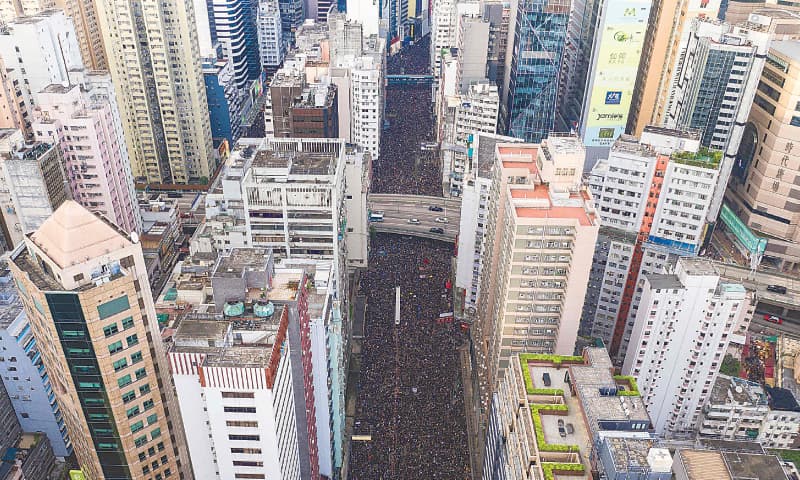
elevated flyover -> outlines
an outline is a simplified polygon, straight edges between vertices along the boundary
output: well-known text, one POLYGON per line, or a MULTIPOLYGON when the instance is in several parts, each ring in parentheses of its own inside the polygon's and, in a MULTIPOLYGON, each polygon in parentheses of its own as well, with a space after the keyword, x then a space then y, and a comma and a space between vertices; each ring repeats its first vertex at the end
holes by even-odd
POLYGON ((450 242, 455 242, 459 230, 461 201, 457 198, 453 199, 438 197, 411 195, 383 194, 370 194, 368 198, 368 208, 373 212, 379 211, 383 212, 384 218, 383 222, 372 222, 371 226, 375 231, 415 236, 450 242), (443 229, 443 234, 434 233, 429 230, 439 227, 443 229), (443 211, 430 211, 431 206, 439 207, 443 211), (447 219, 446 223, 436 222, 436 218, 447 219), (410 219, 416 219, 420 223, 409 223, 410 219))

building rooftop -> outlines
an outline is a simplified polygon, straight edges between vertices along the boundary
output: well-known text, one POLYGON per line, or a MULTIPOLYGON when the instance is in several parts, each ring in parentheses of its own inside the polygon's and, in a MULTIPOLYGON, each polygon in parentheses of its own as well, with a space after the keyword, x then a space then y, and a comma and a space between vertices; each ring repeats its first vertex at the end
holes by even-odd
POLYGON ((732 480, 784 480, 788 478, 777 456, 760 453, 750 453, 731 451, 701 450, 692 449, 680 449, 677 453, 680 457, 689 480, 705 480, 709 479, 732 480))
POLYGON ((692 275, 713 276, 720 275, 711 261, 705 258, 699 257, 682 257, 678 260, 682 266, 684 272, 692 275))
POLYGON ((697 152, 679 151, 672 153, 671 160, 680 164, 697 167, 715 170, 719 168, 722 158, 722 151, 712 150, 705 147, 701 147, 697 152))
MULTIPOLYGON (((648 456, 653 448, 657 448, 657 444, 654 440, 647 438, 639 438, 617 437, 609 436, 604 440, 615 466, 615 470, 618 474, 629 471, 636 472, 640 469, 644 470, 650 467, 648 456)), ((669 458, 669 451, 665 449, 664 454, 669 458)))
POLYGON ((775 40, 770 45, 771 49, 792 60, 800 62, 800 41, 794 40, 775 40))
POLYGON ((614 142, 612 149, 612 153, 617 152, 632 154, 644 157, 655 157, 657 153, 651 146, 642 143, 635 137, 627 134, 623 134, 614 142))
POLYGON ((673 274, 646 274, 645 276, 653 289, 678 289, 683 288, 683 284, 677 276, 673 274))
POLYGON ((337 157, 334 153, 285 152, 281 152, 270 150, 259 150, 255 155, 252 164, 253 167, 273 168, 288 168, 290 174, 303 175, 333 175, 337 157))
POLYGON ((542 147, 546 155, 553 153, 560 155, 567 154, 581 154, 586 152, 582 141, 576 136, 569 135, 559 136, 553 136, 551 135, 543 142, 542 147))
POLYGON ((694 140, 700 140, 702 131, 691 129, 686 129, 684 130, 652 125, 648 125, 644 127, 643 132, 652 133, 660 135, 679 137, 694 140))
POLYGON ((767 405, 767 398, 761 385, 744 379, 720 374, 714 384, 710 394, 709 400, 710 404, 726 404, 730 402, 738 404, 767 405))
POLYGON ((262 248, 236 248, 226 255, 220 255, 213 273, 214 277, 240 278, 245 271, 258 270, 262 270, 266 269, 269 261, 270 251, 262 248))
POLYGON ((190 341, 205 340, 215 342, 223 338, 230 327, 230 322, 222 320, 214 320, 202 318, 192 318, 188 315, 179 324, 173 338, 175 338, 177 345, 181 341, 192 340, 190 341))
POLYGON ((680 458, 689 480, 703 480, 712 478, 716 480, 732 480, 722 456, 720 452, 700 450, 687 450, 678 450, 680 458))

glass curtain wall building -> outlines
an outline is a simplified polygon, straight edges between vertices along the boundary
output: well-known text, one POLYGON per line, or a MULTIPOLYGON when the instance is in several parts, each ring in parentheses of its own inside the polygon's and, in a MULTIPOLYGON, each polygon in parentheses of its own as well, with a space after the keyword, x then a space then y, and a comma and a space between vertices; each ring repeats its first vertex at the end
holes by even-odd
POLYGON ((566 0, 523 0, 518 3, 514 33, 514 42, 507 83, 506 114, 506 128, 510 136, 521 138, 528 142, 538 142, 547 137, 554 127, 560 72, 570 11, 570 2, 566 0))

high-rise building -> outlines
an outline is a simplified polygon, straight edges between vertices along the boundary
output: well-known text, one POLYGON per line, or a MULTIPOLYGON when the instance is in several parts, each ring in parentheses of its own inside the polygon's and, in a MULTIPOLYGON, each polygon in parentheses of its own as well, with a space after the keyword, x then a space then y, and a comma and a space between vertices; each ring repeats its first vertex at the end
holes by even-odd
POLYGON ((447 103, 455 103, 455 108, 448 108, 448 115, 441 120, 447 124, 442 127, 445 133, 441 149, 443 186, 446 194, 453 196, 460 196, 463 190, 464 178, 474 169, 468 156, 472 138, 479 133, 492 134, 496 133, 499 110, 499 98, 496 85, 485 81, 481 83, 474 83, 470 85, 465 93, 447 99, 447 103))
MULTIPOLYGON (((74 27, 84 66, 91 71, 108 70, 105 46, 105 42, 98 18, 98 7, 95 1, 89 0, 53 0, 56 6, 64 11, 72 21, 74 27)), ((51 0, 39 0, 46 3, 51 0)), ((32 0, 24 0, 23 3, 29 2, 32 0)))
POLYGON ((673 264, 678 256, 697 256, 706 234, 707 217, 718 178, 722 153, 700 147, 698 132, 673 130, 647 126, 640 141, 626 135, 616 142, 608 160, 600 160, 592 170, 589 182, 603 224, 596 249, 583 313, 582 332, 602 339, 608 347, 613 359, 618 360, 625 353, 641 295, 638 289, 643 273, 661 273, 664 267, 673 264))
POLYGON ((223 56, 231 61, 236 85, 239 90, 245 90, 249 88, 254 80, 259 80, 261 73, 260 50, 257 23, 257 17, 259 13, 259 5, 258 0, 206 0, 206 11, 208 15, 209 31, 212 46, 219 44, 222 48, 223 56))
POLYGON ((557 127, 562 131, 576 131, 581 118, 587 77, 591 66, 593 47, 595 43, 595 32, 598 25, 598 11, 602 3, 594 0, 574 0, 572 6, 567 31, 566 43, 563 57, 559 90, 557 127))
POLYGON ((278 0, 278 4, 280 13, 282 33, 285 42, 289 45, 294 45, 295 33, 298 28, 303 24, 305 16, 303 0, 278 0))
POLYGON ((578 479, 590 479, 592 470, 608 478, 634 477, 645 480, 670 480, 672 461, 668 450, 660 447, 652 432, 651 422, 635 384, 629 377, 614 376, 612 364, 604 348, 585 348, 580 355, 559 356, 520 353, 513 355, 497 391, 493 395, 483 457, 482 480, 524 480, 565 476, 578 479))
POLYGON ((800 74, 800 41, 773 41, 767 56, 767 62, 763 69, 738 153, 726 197, 733 213, 758 235, 769 238, 763 256, 765 261, 785 271, 797 271, 800 266, 800 233, 796 227, 800 220, 800 204, 797 200, 800 196, 795 180, 798 170, 800 127, 800 74))
POLYGON ((692 432, 698 424, 702 411, 718 373, 732 334, 739 325, 748 326, 747 315, 753 316, 748 304, 753 300, 742 285, 720 282, 720 277, 709 260, 683 257, 679 259, 673 273, 643 275, 640 285, 643 291, 630 342, 624 362, 623 374, 635 377, 657 434, 692 432))
POLYGON ((68 430, 79 465, 87 476, 93 478, 141 478, 152 475, 192 477, 187 458, 181 421, 169 375, 140 244, 128 240, 127 234, 100 216, 68 200, 12 253, 9 263, 34 336, 40 345, 47 345, 40 352, 68 430))
POLYGON ((598 22, 595 28, 596 36, 593 47, 582 104, 582 112, 579 124, 579 131, 586 147, 588 158, 606 158, 612 144, 625 130, 647 27, 651 0, 612 0, 603 3, 600 9, 598 22))
POLYGON ((770 41, 800 36, 800 13, 766 8, 751 16, 749 22, 736 26, 709 19, 698 18, 693 20, 689 28, 689 34, 681 45, 681 55, 676 63, 663 124, 670 127, 695 129, 701 132, 701 145, 724 152, 720 176, 708 218, 711 223, 717 219, 731 172, 735 166, 740 144, 755 95, 758 89, 770 41))
POLYGON ((236 86, 231 60, 223 57, 210 56, 203 59, 203 72, 212 136, 216 142, 226 139, 232 144, 240 137, 242 128, 241 121, 243 106, 243 98, 236 86))
POLYGON ((0 55, 4 58, 6 69, 20 69, 16 79, 21 83, 16 86, 29 105, 35 105, 38 92, 52 84, 71 83, 71 70, 84 68, 74 26, 64 12, 59 10, 50 10, 33 16, 19 18, 7 24, 0 34, 0 55))
POLYGON ((692 19, 698 16, 716 18, 720 5, 720 0, 655 0, 650 8, 649 27, 646 32, 629 114, 626 132, 639 137, 647 125, 663 125, 670 85, 676 61, 680 58, 680 45, 689 34, 688 27, 692 19))
POLYGON ((280 138, 335 138, 339 136, 337 90, 336 85, 329 83, 307 83, 305 73, 289 68, 285 68, 277 72, 269 86, 271 107, 272 136, 280 138))
POLYGON ((464 176, 464 186, 461 198, 461 211, 458 238, 458 251, 455 283, 456 289, 463 289, 463 308, 468 317, 473 317, 477 310, 477 300, 479 296, 482 265, 481 261, 483 241, 486 225, 489 202, 489 193, 492 182, 492 170, 495 159, 495 146, 499 143, 508 143, 521 142, 521 140, 503 136, 477 132, 473 137, 467 157, 471 167, 470 172, 464 176))
POLYGON ((562 57, 566 39, 566 31, 570 13, 570 2, 563 0, 546 1, 540 0, 523 0, 513 4, 516 8, 512 8, 512 22, 509 28, 509 35, 502 103, 505 109, 501 117, 502 132, 529 142, 540 142, 554 130, 562 57))
POLYGON ((25 137, 32 138, 31 121, 31 116, 30 112, 32 109, 29 96, 23 93, 20 86, 24 84, 24 79, 20 77, 21 72, 19 68, 13 69, 6 69, 5 63, 0 54, 0 129, 16 129, 21 130, 25 137))
POLYGON ((277 281, 270 252, 262 249, 235 249, 231 253, 219 257, 211 271, 213 296, 219 315, 189 314, 178 323, 169 354, 171 369, 179 400, 196 479, 250 478, 258 475, 279 479, 300 479, 301 461, 298 451, 298 429, 306 425, 297 423, 295 395, 303 396, 303 390, 294 391, 293 376, 298 374, 291 362, 292 346, 289 341, 289 308, 272 302, 272 297, 292 291, 277 281))
POLYGON ((431 67, 436 83, 441 75, 441 63, 440 59, 442 50, 448 50, 455 47, 455 37, 457 25, 456 8, 456 2, 452 0, 433 0, 433 5, 431 23, 431 67))
MULTIPOLYGON (((579 319, 589 275, 592 257, 587 253, 593 250, 599 225, 590 193, 582 187, 580 180, 585 152, 577 137, 552 137, 542 144, 496 144, 483 247, 481 279, 475 335, 479 374, 493 388, 514 353, 530 351, 543 353, 572 354, 575 347, 579 319)), ((488 401, 488 389, 484 389, 484 401, 488 401)))
POLYGON ((502 89, 505 69, 507 51, 510 16, 511 9, 509 3, 498 1, 484 1, 482 4, 484 20, 489 23, 489 37, 487 54, 486 77, 498 86, 498 91, 501 98, 504 98, 502 89))
POLYGON ((33 127, 37 140, 53 143, 61 147, 71 198, 90 210, 100 213, 126 232, 141 232, 142 227, 120 114, 110 77, 106 74, 89 74, 79 83, 71 85, 52 84, 38 93, 39 100, 33 127))
POLYGON ((189 3, 173 1, 159 4, 143 3, 139 1, 117 3, 97 1, 98 18, 108 56, 108 66, 117 94, 132 170, 136 180, 156 184, 183 184, 208 181, 216 164, 203 79, 193 5, 189 3))
POLYGON ((281 21, 281 13, 276 0, 266 0, 258 3, 257 29, 260 59, 261 68, 269 74, 272 74, 280 68, 286 55, 287 44, 282 32, 281 21))
POLYGON ((22 242, 24 236, 38 229, 42 224, 69 196, 69 188, 63 168, 64 160, 60 148, 54 144, 41 142, 27 143, 16 143, 22 138, 13 130, 0 131, 0 162, 2 173, 1 182, 5 206, 2 210, 2 214, 6 238, 10 240, 6 246, 10 249, 22 242))
POLYGON ((456 82, 460 93, 466 92, 471 84, 485 81, 486 75, 490 23, 484 20, 478 11, 471 10, 469 14, 462 14, 457 17, 457 30, 456 34, 458 53, 456 82))
POLYGON ((40 351, 41 347, 31 332, 30 323, 24 311, 14 281, 7 266, 4 262, 0 267, 0 348, 3 352, 0 358, 0 367, 3 373, 2 381, 9 393, 13 409, 23 430, 29 432, 43 432, 47 437, 55 456, 66 457, 71 454, 72 448, 63 418, 55 397, 48 373, 42 362, 40 351))

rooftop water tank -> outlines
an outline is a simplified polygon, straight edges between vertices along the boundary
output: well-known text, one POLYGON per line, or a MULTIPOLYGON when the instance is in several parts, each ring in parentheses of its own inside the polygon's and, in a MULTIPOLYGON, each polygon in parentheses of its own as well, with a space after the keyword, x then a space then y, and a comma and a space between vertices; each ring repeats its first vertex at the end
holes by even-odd
POLYGON ((254 314, 258 317, 268 317, 273 315, 275 308, 273 302, 262 302, 258 301, 253 307, 254 314))
POLYGON ((241 316, 244 312, 244 303, 241 301, 230 301, 226 302, 223 308, 223 312, 225 316, 241 316))

